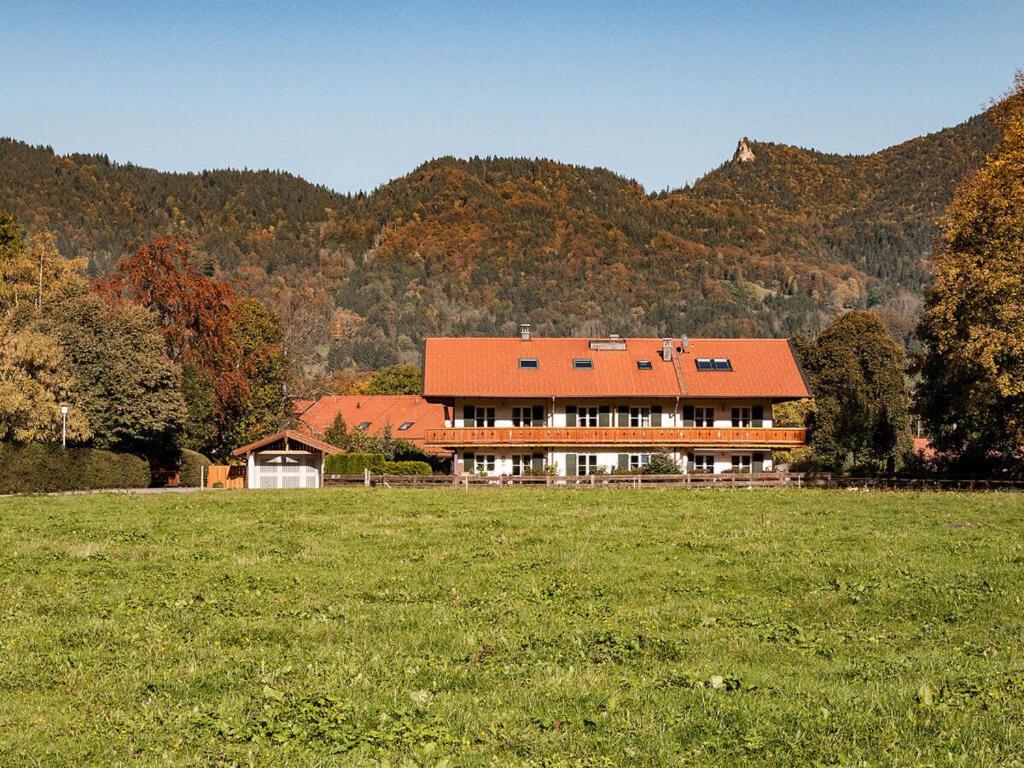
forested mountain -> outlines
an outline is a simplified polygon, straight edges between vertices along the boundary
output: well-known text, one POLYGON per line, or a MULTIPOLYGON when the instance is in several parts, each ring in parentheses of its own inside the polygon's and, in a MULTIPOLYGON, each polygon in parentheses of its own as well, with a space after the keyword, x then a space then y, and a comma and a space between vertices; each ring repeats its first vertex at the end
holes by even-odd
POLYGON ((27 227, 55 230, 63 254, 88 258, 93 274, 103 274, 136 243, 164 234, 182 235, 201 253, 208 272, 224 274, 280 312, 288 328, 288 350, 308 375, 330 368, 363 367, 418 361, 423 336, 433 334, 508 334, 519 321, 530 320, 539 334, 787 335, 814 332, 843 309, 875 307, 906 340, 916 314, 936 223, 961 177, 982 163, 998 136, 988 116, 980 115, 958 126, 866 156, 831 155, 783 145, 744 140, 735 157, 688 188, 655 194, 609 171, 527 159, 436 159, 368 194, 341 195, 283 172, 230 171, 176 174, 111 163, 105 156, 65 155, 11 140, 0 140, 0 209, 12 210, 27 227))

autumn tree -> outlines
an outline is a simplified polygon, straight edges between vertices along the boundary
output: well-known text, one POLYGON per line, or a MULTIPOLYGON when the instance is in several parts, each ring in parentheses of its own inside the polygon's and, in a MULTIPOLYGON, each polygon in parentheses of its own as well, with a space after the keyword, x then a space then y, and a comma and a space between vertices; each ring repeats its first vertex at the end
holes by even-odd
POLYGON ((1014 90, 991 111, 1003 137, 981 170, 960 187, 946 214, 942 236, 933 256, 932 282, 926 293, 926 306, 917 330, 926 350, 921 361, 922 380, 917 392, 917 405, 935 449, 957 470, 986 474, 1001 470, 1024 477, 1024 73, 1018 73, 1014 90))
POLYGON ((122 261, 101 286, 105 294, 117 300, 137 303, 152 310, 157 316, 169 357, 181 366, 182 388, 188 410, 184 429, 183 446, 214 455, 224 455, 248 435, 279 415, 286 417, 279 326, 268 325, 269 310, 258 317, 253 305, 240 300, 230 287, 205 273, 209 271, 187 244, 177 238, 159 238, 122 261))
MULTIPOLYGON (((74 384, 61 348, 53 337, 30 330, 21 330, 0 333, 0 439, 18 442, 58 442, 61 438, 62 428, 61 404, 69 401, 74 384)), ((70 407, 67 417, 67 438, 73 442, 83 442, 91 436, 88 419, 78 405, 70 407)))
POLYGON ((872 312, 855 311, 842 315, 822 331, 813 343, 804 347, 801 354, 803 366, 811 382, 815 403, 811 444, 816 460, 825 466, 838 470, 896 471, 902 468, 912 449, 910 401, 905 374, 906 363, 903 349, 892 337, 882 320, 872 312))

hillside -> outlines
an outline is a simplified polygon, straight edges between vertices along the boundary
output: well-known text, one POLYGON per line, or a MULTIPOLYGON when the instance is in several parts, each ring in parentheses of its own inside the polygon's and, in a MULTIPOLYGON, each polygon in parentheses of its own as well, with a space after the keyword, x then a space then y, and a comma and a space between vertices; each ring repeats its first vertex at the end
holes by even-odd
POLYGON ((641 186, 608 171, 531 159, 436 159, 366 195, 341 195, 283 172, 230 171, 177 174, 115 164, 103 156, 68 155, 10 140, 0 140, 0 208, 14 211, 28 226, 56 230, 63 253, 88 257, 92 272, 102 274, 134 242, 171 232, 186 237, 203 253, 210 270, 225 274, 281 312, 289 326, 289 349, 308 375, 331 368, 370 367, 418 360, 422 337, 431 334, 510 333, 518 321, 529 319, 540 334, 732 335, 812 333, 843 308, 876 307, 905 338, 918 307, 934 225, 963 175, 979 165, 997 137, 986 114, 959 125, 867 156, 838 156, 777 144, 746 142, 753 160, 732 159, 688 188, 649 196, 641 186))

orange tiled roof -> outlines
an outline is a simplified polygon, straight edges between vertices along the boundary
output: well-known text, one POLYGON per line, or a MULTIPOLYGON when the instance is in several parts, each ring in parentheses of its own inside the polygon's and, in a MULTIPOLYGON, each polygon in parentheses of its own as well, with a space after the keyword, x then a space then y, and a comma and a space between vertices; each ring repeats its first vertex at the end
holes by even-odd
POLYGON ((444 406, 428 402, 419 395, 332 395, 322 397, 302 413, 300 420, 314 435, 322 435, 333 423, 340 413, 351 431, 363 423, 368 423, 365 432, 375 435, 382 434, 386 426, 390 425, 393 437, 407 441, 427 452, 437 453, 438 449, 426 446, 425 441, 427 429, 444 427, 444 406), (400 430, 400 426, 408 422, 412 423, 408 429, 400 430))
POLYGON ((292 412, 293 416, 298 417, 308 409, 315 401, 311 399, 296 398, 292 400, 292 412))
POLYGON ((428 398, 473 397, 527 398, 532 397, 608 397, 612 396, 714 398, 757 397, 789 399, 809 396, 808 388, 787 339, 690 339, 687 349, 681 352, 680 339, 673 340, 673 361, 663 361, 661 338, 624 338, 625 350, 592 349, 588 338, 533 338, 526 342, 516 338, 427 338, 424 357, 424 396, 428 398), (697 371, 696 358, 729 358, 732 371, 697 371), (574 369, 573 358, 590 358, 593 362, 593 369, 574 369), (520 368, 520 358, 533 358, 539 362, 536 369, 520 368), (650 360, 652 370, 639 370, 637 360, 650 360))
POLYGON ((242 456, 282 440, 287 439, 307 446, 327 454, 341 453, 341 449, 314 436, 294 430, 286 429, 268 436, 236 449, 232 452, 232 456, 242 456))

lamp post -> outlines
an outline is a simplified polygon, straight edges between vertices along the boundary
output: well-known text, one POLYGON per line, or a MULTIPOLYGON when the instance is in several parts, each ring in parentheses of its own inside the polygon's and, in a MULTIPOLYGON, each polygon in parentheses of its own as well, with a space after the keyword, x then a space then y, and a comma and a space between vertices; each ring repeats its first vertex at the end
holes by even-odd
POLYGON ((60 403, 60 409, 62 416, 62 448, 66 448, 66 433, 67 415, 70 407, 65 403, 60 403))

